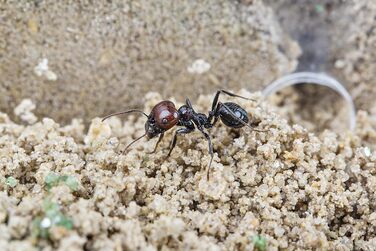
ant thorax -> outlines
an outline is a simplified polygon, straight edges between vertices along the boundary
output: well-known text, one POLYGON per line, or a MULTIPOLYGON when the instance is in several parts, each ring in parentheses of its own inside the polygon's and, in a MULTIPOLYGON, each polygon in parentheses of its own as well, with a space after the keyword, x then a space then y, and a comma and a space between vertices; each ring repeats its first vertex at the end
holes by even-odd
POLYGON ((194 111, 190 108, 185 105, 181 106, 178 110, 179 115, 179 119, 183 121, 188 121, 192 119, 194 111))

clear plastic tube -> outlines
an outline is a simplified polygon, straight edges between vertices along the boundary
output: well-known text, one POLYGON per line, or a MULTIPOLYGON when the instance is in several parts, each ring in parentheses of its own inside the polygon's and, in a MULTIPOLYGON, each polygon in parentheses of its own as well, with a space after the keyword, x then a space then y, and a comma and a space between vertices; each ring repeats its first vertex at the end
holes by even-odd
POLYGON ((345 100, 349 108, 349 126, 350 130, 354 130, 356 125, 356 112, 354 104, 352 98, 343 85, 333 78, 327 75, 322 73, 303 72, 294 73, 280 78, 273 82, 265 88, 261 93, 266 97, 286 87, 299 84, 315 84, 328 87, 339 93, 345 100))

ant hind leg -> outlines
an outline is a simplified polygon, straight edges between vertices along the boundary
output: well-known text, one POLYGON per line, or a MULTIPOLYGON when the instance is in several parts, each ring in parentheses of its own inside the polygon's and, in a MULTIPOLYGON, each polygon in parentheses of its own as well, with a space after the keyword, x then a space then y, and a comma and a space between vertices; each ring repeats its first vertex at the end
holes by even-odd
POLYGON ((223 93, 229 96, 233 97, 242 98, 242 99, 255 101, 255 100, 248 98, 232 93, 222 89, 217 91, 215 96, 213 100, 212 107, 212 111, 214 111, 218 103, 219 97, 220 94, 223 93))

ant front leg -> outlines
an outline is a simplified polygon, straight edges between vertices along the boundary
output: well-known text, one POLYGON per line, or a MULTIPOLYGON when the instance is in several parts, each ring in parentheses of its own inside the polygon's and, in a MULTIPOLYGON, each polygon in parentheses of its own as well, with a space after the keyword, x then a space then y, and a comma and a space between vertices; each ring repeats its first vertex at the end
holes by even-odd
POLYGON ((193 128, 185 127, 187 128, 181 128, 176 131, 174 135, 174 137, 170 145, 170 149, 168 154, 166 158, 168 158, 170 155, 172 151, 176 145, 177 140, 177 136, 180 134, 187 134, 193 131, 194 130, 194 126, 193 128))
POLYGON ((155 153, 159 144, 163 138, 164 137, 164 133, 161 133, 157 142, 153 151, 148 153, 148 154, 152 154, 155 153))
POLYGON ((207 133, 201 129, 200 131, 201 131, 207 140, 208 142, 209 152, 210 156, 210 160, 209 164, 207 168, 207 180, 209 180, 211 164, 214 156, 213 147, 211 140, 211 139, 208 133, 207 133))

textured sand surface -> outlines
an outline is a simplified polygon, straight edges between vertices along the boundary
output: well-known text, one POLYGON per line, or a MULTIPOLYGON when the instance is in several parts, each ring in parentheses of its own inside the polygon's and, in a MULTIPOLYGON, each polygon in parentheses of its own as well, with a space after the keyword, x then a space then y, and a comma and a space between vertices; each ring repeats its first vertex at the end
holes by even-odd
POLYGON ((337 133, 342 133, 350 128, 349 119, 349 106, 340 94, 327 87, 310 84, 305 84, 305 85, 289 87, 279 91, 267 98, 270 103, 278 107, 277 111, 280 116, 287 119, 290 124, 297 124, 301 125, 311 132, 319 133, 327 129, 328 129, 337 133))
MULTIPOLYGON (((205 169, 208 162, 207 143, 199 132, 180 137, 176 148, 169 159, 165 160, 172 131, 167 134, 156 154, 146 154, 154 148, 155 140, 141 141, 125 154, 118 153, 125 145, 144 132, 144 117, 129 116, 121 122, 120 118, 112 118, 104 123, 94 119, 87 134, 82 124, 76 120, 70 125, 61 127, 48 117, 32 125, 24 126, 11 122, 5 114, 0 115, 0 243, 2 250, 257 250, 264 250, 263 239, 268 250, 373 250, 376 245, 376 176, 374 147, 376 140, 375 123, 363 112, 358 114, 358 127, 354 134, 344 132, 340 135, 327 131, 317 136, 298 125, 292 126, 270 111, 270 106, 265 103, 237 100, 252 116, 255 127, 266 132, 257 132, 246 129, 228 129, 221 123, 210 131, 213 138, 215 153, 210 180, 206 180, 205 169), (51 186, 52 173, 61 177, 70 177, 51 186)), ((192 99, 197 111, 206 112, 210 106, 211 96, 200 96, 197 101, 192 99)), ((145 111, 149 111, 161 98, 160 94, 150 93, 145 98, 145 111)), ((239 93, 258 100, 259 96, 244 91, 239 93)))
POLYGON ((72 118, 81 117, 88 123, 93 117, 103 115, 125 107, 142 107, 143 102, 142 98, 148 91, 158 91, 164 96, 172 95, 183 102, 185 97, 211 93, 219 88, 237 88, 244 87, 257 92, 274 79, 295 69, 300 48, 282 32, 270 8, 266 7, 261 0, 245 1, 212 0, 196 1, 168 1, 164 0, 150 1, 117 0, 113 1, 95 1, 95 5, 87 1, 41 1, 17 0, 0 2, 0 109, 13 116, 12 109, 27 97, 37 104, 36 116, 49 116, 59 122, 69 123, 72 118))

